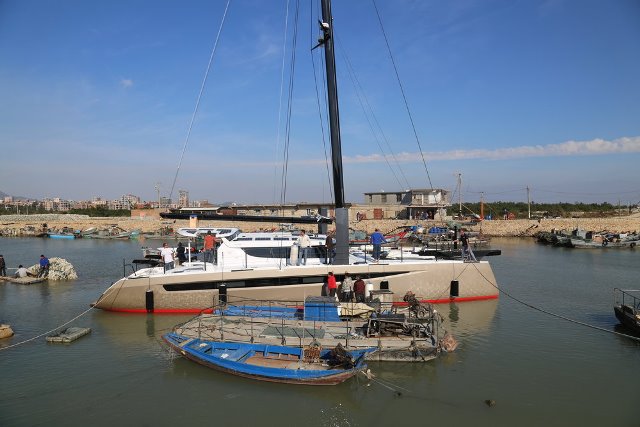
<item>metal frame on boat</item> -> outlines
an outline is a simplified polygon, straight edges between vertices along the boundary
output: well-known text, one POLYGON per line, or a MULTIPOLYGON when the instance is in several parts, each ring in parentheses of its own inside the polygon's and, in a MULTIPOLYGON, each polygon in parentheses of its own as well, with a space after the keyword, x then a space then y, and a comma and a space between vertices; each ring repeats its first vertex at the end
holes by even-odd
POLYGON ((618 288, 614 288, 614 313, 622 325, 640 335, 640 289, 628 290, 623 290, 618 288))

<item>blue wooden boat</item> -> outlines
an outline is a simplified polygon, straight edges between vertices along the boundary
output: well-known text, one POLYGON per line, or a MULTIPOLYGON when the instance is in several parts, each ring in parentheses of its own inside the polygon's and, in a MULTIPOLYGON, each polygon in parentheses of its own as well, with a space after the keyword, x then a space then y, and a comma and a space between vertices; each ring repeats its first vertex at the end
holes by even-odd
POLYGON ((344 381, 366 368, 365 359, 366 354, 375 351, 376 347, 351 351, 346 351, 340 346, 334 349, 311 347, 304 348, 263 344, 212 341, 189 337, 174 333, 163 334, 163 339, 174 351, 195 362, 214 369, 244 377, 273 382, 310 385, 334 385, 344 381))
POLYGON ((47 233, 48 237, 54 239, 74 239, 77 237, 72 233, 47 233))

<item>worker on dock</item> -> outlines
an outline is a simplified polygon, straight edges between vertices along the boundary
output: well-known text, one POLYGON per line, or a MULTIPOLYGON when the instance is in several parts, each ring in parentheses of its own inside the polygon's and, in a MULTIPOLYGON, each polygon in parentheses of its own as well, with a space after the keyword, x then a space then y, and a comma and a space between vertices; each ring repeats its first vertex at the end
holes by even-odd
POLYGON ((48 276, 50 264, 48 258, 43 255, 43 253, 40 257, 39 263, 40 267, 37 277, 46 277, 48 276))
POLYGON ((30 276, 30 275, 28 271, 24 266, 20 264, 14 276, 12 277, 17 278, 24 278, 30 276))

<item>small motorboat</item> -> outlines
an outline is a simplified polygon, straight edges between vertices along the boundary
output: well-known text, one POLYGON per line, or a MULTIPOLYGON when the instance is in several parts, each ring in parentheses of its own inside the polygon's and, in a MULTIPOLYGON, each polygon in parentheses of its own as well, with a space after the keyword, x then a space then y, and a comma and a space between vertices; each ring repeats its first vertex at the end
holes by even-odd
POLYGON ((315 385, 335 385, 347 380, 366 368, 365 359, 366 354, 375 351, 375 347, 371 348, 347 351, 340 345, 333 349, 316 346, 299 347, 233 342, 212 341, 189 337, 174 333, 163 334, 163 339, 174 351, 195 362, 214 369, 240 376, 265 381, 294 384, 315 385))
POLYGON ((624 327, 636 333, 640 334, 640 290, 623 290, 615 287, 614 292, 614 311, 617 318, 624 327))

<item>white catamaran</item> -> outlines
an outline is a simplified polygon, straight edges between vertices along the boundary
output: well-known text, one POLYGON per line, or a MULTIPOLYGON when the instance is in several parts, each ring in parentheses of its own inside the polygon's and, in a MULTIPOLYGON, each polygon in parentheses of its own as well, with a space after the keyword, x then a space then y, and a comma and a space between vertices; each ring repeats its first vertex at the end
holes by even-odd
POLYGON ((224 293, 235 297, 268 300, 302 300, 309 295, 320 295, 322 286, 329 272, 334 272, 339 282, 346 274, 363 277, 373 290, 390 290, 398 300, 410 290, 422 300, 431 302, 470 301, 497 298, 499 292, 489 261, 467 262, 460 260, 437 260, 433 258, 420 259, 403 257, 375 262, 370 258, 358 256, 349 253, 348 212, 344 200, 342 162, 331 10, 329 2, 323 0, 320 46, 324 46, 330 127, 336 226, 336 250, 334 264, 324 264, 326 254, 322 246, 315 244, 310 248, 306 265, 296 265, 292 252, 295 247, 292 235, 260 236, 249 232, 245 241, 221 239, 216 264, 193 261, 166 272, 162 266, 142 269, 113 283, 93 305, 98 308, 111 311, 161 313, 198 313, 212 307, 217 297, 224 293))

